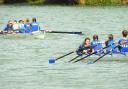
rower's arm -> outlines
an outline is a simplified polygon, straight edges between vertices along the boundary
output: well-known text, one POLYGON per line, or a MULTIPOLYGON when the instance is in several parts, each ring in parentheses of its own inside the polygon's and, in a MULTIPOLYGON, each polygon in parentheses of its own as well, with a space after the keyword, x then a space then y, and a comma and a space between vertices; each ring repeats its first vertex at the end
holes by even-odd
POLYGON ((76 51, 76 54, 80 56, 82 56, 83 52, 82 54, 83 48, 82 50, 82 45, 80 45, 76 51))

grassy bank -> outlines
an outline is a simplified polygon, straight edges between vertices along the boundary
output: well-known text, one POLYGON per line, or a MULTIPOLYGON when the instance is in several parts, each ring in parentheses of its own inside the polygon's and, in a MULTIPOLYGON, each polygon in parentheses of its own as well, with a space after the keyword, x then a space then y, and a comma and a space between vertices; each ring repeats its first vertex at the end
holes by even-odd
POLYGON ((48 4, 53 5, 57 4, 58 5, 88 5, 93 6, 98 5, 96 6, 101 5, 127 5, 128 4, 128 0, 0 0, 0 4, 3 3, 3 4, 7 4, 22 3, 26 3, 30 5, 32 4, 33 5, 47 5, 48 4))
POLYGON ((0 4, 3 4, 3 0, 0 0, 0 4))
POLYGON ((75 5, 73 4, 77 5, 75 4, 80 5, 91 5, 91 6, 95 5, 93 6, 98 5, 127 5, 128 4, 128 0, 46 0, 43 2, 47 2, 47 4, 62 4, 75 5))
POLYGON ((120 0, 85 0, 85 5, 123 5, 124 3, 120 0))
POLYGON ((31 5, 43 5, 45 0, 27 0, 27 3, 31 5))

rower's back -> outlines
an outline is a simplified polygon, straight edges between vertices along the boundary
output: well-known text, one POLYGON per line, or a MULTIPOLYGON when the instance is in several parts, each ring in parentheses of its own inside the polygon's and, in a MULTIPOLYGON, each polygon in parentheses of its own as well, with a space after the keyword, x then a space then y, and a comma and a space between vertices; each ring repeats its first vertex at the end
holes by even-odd
POLYGON ((24 25, 25 29, 25 33, 31 33, 31 31, 30 20, 28 19, 26 19, 26 23, 24 25))
POLYGON ((123 30, 122 33, 123 38, 121 38, 118 42, 118 43, 120 46, 119 47, 119 51, 122 53, 128 52, 128 37, 127 39, 128 31, 127 30, 123 30))
POLYGON ((107 50, 105 51, 113 53, 118 53, 118 50, 116 46, 118 45, 116 44, 115 43, 115 39, 114 41, 113 36, 114 35, 110 34, 108 35, 108 39, 105 43, 105 44, 107 48, 107 50))
POLYGON ((94 34, 96 35, 93 35, 93 41, 91 41, 91 45, 95 52, 99 52, 97 51, 103 52, 103 48, 102 44, 98 39, 98 35, 94 34))
POLYGON ((31 25, 32 31, 32 32, 40 30, 39 29, 39 25, 36 21, 36 18, 32 18, 32 21, 30 25, 31 25))

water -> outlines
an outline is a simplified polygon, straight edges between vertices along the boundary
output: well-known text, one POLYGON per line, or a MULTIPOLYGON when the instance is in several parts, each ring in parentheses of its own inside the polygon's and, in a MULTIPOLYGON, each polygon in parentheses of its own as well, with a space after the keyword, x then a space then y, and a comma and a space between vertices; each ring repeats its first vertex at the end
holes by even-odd
MULTIPOLYGON (((0 40, 0 89, 128 89, 128 62, 115 62, 117 61, 107 62, 97 61, 95 64, 89 65, 86 63, 81 62, 75 63, 68 63, 66 62, 77 55, 74 54, 59 60, 53 65, 48 64, 48 59, 54 57, 58 57, 64 54, 76 49, 80 43, 84 40, 85 37, 91 37, 95 33, 99 34, 101 40, 106 40, 107 35, 110 33, 114 34, 116 41, 121 37, 121 30, 128 27, 128 7, 77 7, 45 6, 39 7, 41 6, 0 6, 0 19, 1 17, 0 23, 1 29, 6 24, 9 19, 16 19, 37 17, 38 22, 40 23, 41 29, 60 31, 81 31, 86 34, 83 36, 76 35, 60 34, 46 34, 46 38, 42 40, 43 39, 33 39, 29 38, 19 39, 20 38, 12 39, 4 39, 1 35, 0 40)), ((127 59, 126 57, 123 58, 127 59)))

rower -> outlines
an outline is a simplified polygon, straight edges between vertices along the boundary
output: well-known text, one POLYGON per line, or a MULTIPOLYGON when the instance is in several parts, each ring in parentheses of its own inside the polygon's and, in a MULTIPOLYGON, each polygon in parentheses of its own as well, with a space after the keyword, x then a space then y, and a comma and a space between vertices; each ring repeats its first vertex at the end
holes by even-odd
POLYGON ((14 32, 18 32, 19 30, 19 25, 16 20, 14 20, 13 25, 13 30, 14 32))
POLYGON ((28 19, 26 19, 26 23, 24 25, 25 29, 25 33, 30 33, 31 31, 30 20, 28 19))
POLYGON ((111 34, 108 35, 108 40, 105 43, 106 46, 109 46, 108 48, 105 50, 105 54, 106 52, 110 52, 110 53, 117 53, 118 52, 118 49, 117 48, 115 48, 117 45, 115 42, 113 38, 113 35, 111 34), (109 45, 110 45, 110 46, 109 45))
POLYGON ((8 23, 5 28, 4 31, 8 33, 11 33, 13 29, 13 23, 10 19, 8 22, 8 23))
POLYGON ((128 31, 127 30, 123 30, 122 33, 123 38, 118 41, 118 43, 120 46, 119 47, 119 51, 122 53, 128 52, 128 37, 127 39, 128 31))
POLYGON ((36 20, 36 18, 32 18, 32 21, 30 25, 32 29, 32 32, 40 30, 39 29, 39 25, 36 20))
POLYGON ((90 54, 94 52, 94 50, 93 50, 91 45, 90 38, 86 37, 88 38, 85 38, 84 42, 82 43, 76 51, 77 55, 82 56, 84 54, 90 54))
POLYGON ((21 33, 25 33, 24 21, 23 20, 19 20, 19 32, 21 33))
POLYGON ((94 34, 96 35, 93 35, 93 41, 91 43, 92 48, 93 46, 94 51, 98 53, 99 54, 101 54, 103 52, 103 48, 102 44, 98 39, 98 35, 94 34))

